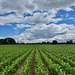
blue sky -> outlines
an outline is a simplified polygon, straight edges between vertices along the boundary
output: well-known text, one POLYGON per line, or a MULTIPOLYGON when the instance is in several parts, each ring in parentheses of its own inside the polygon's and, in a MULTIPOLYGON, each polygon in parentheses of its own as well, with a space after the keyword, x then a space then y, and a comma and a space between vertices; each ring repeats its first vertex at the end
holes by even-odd
POLYGON ((8 1, 2 0, 0 2, 1 6, 0 4, 0 38, 12 37, 13 38, 18 42, 35 42, 50 41, 55 40, 62 41, 71 40, 75 41, 75 1, 73 0, 62 1, 62 0, 58 1, 60 0, 48 0, 50 1, 43 0, 39 1, 41 0, 33 0, 33 1, 31 0, 27 1, 25 0, 20 1, 16 0, 10 1, 12 0, 8 1), (24 2, 26 1, 26 3, 24 2))

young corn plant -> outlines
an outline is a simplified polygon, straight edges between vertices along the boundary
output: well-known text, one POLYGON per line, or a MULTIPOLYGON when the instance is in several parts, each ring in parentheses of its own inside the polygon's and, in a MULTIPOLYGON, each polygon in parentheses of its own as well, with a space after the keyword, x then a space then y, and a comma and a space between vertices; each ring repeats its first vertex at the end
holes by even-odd
POLYGON ((53 75, 65 75, 65 71, 64 73, 60 67, 62 67, 58 65, 60 64, 54 64, 51 59, 48 58, 46 54, 44 54, 40 49, 41 54, 45 61, 50 70, 53 75))
POLYGON ((18 71, 18 74, 21 75, 27 75, 28 74, 28 70, 29 70, 32 59, 34 54, 34 50, 33 50, 25 62, 24 67, 22 67, 22 69, 18 71))
POLYGON ((36 50, 36 54, 35 61, 35 74, 38 75, 45 75, 43 74, 48 75, 48 73, 46 73, 44 65, 41 59, 41 57, 38 51, 39 50, 36 50))
POLYGON ((19 66, 22 62, 23 61, 24 61, 26 57, 30 54, 31 50, 28 51, 28 52, 23 55, 19 58, 18 58, 14 61, 12 62, 11 66, 6 66, 6 67, 0 74, 3 75, 12 75, 16 70, 18 66, 19 68, 19 66))

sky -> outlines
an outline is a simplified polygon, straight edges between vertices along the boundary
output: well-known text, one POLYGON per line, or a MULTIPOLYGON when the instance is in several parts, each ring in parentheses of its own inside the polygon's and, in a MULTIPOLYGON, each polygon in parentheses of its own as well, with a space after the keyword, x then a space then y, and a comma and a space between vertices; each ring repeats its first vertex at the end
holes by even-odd
POLYGON ((34 43, 46 41, 46 42, 49 41, 49 42, 53 40, 58 40, 56 41, 63 42, 68 40, 72 40, 75 41, 75 0, 0 0, 0 39, 2 39, 8 37, 14 38, 17 41, 15 42, 34 43))

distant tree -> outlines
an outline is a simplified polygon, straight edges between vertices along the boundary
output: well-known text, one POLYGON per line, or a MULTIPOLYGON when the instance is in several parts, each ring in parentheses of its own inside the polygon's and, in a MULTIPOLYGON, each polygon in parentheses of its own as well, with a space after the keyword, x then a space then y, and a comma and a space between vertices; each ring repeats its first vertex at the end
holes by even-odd
POLYGON ((4 43, 4 39, 0 39, 0 44, 3 44, 4 43))
POLYGON ((22 44, 26 44, 24 43, 19 43, 22 44))
POLYGON ((51 43, 56 44, 58 43, 57 40, 52 40, 54 41, 51 43))
POLYGON ((73 42, 71 39, 70 41, 71 45, 73 42))
POLYGON ((0 44, 7 44, 7 40, 5 39, 0 39, 0 44))
POLYGON ((43 43, 42 41, 42 44, 46 44, 45 40, 43 43))
POLYGON ((71 40, 67 41, 67 44, 72 44, 73 42, 74 41, 71 40))
POLYGON ((50 42, 47 42, 47 44, 50 44, 50 42))
POLYGON ((17 42, 12 38, 5 38, 5 39, 7 42, 7 44, 15 44, 17 42))

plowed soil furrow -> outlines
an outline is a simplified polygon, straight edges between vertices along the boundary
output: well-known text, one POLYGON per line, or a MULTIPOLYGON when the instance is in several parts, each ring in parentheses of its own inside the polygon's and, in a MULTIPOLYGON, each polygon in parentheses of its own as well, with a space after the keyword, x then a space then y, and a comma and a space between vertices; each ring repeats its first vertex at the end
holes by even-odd
POLYGON ((19 75, 17 72, 21 69, 23 68, 21 67, 24 67, 25 62, 27 58, 29 55, 28 53, 28 55, 24 61, 22 63, 17 69, 15 73, 12 75, 19 75))
POLYGON ((39 51, 41 58, 42 61, 44 65, 46 73, 49 75, 51 75, 50 72, 50 71, 45 62, 40 52, 41 51, 39 51))
POLYGON ((33 59, 32 60, 29 71, 28 70, 28 75, 34 75, 34 70, 35 58, 36 51, 34 51, 33 59))

